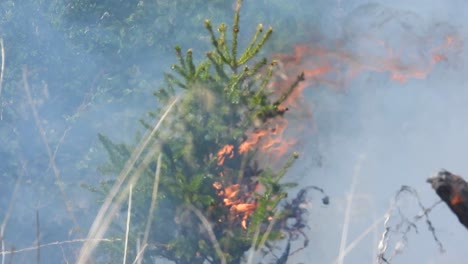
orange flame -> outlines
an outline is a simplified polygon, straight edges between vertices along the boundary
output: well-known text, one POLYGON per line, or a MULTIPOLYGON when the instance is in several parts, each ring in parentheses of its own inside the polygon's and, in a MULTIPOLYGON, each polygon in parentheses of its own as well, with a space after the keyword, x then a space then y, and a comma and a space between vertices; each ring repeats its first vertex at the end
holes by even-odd
POLYGON ((227 144, 229 145, 225 145, 222 149, 218 151, 218 160, 217 165, 220 166, 224 163, 226 157, 231 158, 235 157, 234 156, 234 147, 235 146, 227 144))
POLYGON ((257 208, 257 204, 253 204, 244 203, 240 204, 234 205, 230 208, 235 212, 239 212, 244 214, 244 216, 242 218, 241 224, 244 229, 247 229, 247 221, 250 215, 254 213, 256 208, 257 208))
MULTIPOLYGON (((384 40, 376 39, 367 40, 367 43, 358 43, 354 45, 364 45, 371 50, 375 49, 377 53, 369 51, 364 54, 360 54, 350 49, 346 49, 342 44, 333 49, 318 46, 314 44, 296 46, 293 54, 277 54, 276 56, 282 71, 273 84, 280 92, 290 86, 286 85, 294 81, 296 76, 303 72, 307 81, 300 84, 297 90, 297 95, 292 96, 293 100, 297 98, 304 88, 314 83, 323 84, 330 86, 341 86, 363 71, 378 72, 388 73, 391 79, 404 82, 411 78, 425 78, 433 69, 437 63, 448 60, 448 55, 459 50, 462 42, 454 35, 445 35, 440 45, 435 45, 431 48, 424 48, 431 43, 408 43, 408 49, 406 46, 398 47, 393 46, 384 40), (418 54, 405 54, 409 52, 414 52, 413 49, 423 50, 418 54), (422 47, 411 47, 418 45, 422 47)), ((290 107, 292 102, 286 102, 290 107)), ((357 41, 363 41, 361 38, 357 41)))
MULTIPOLYGON (((273 97, 280 98, 287 94, 286 100, 282 101, 279 107, 283 109, 290 108, 292 113, 310 114, 303 99, 303 92, 307 87, 323 85, 340 88, 351 82, 354 77, 363 72, 375 72, 387 74, 390 79, 402 82, 415 78, 419 79, 426 78, 438 63, 448 61, 452 50, 458 50, 461 41, 454 35, 446 35, 430 48, 431 41, 425 41, 438 37, 415 38, 410 40, 401 47, 397 47, 388 41, 374 37, 357 38, 358 43, 351 43, 357 46, 363 45, 365 53, 361 54, 342 43, 325 47, 313 44, 296 45, 292 54, 275 54, 278 70, 272 81, 267 87, 271 92, 273 97), (302 72, 306 80, 299 83, 292 92, 288 90, 302 72), (414 51, 420 51, 416 55, 414 51)), ((245 132, 247 137, 237 148, 229 144, 220 149, 217 154, 218 160, 217 165, 222 166, 227 158, 232 158, 237 154, 243 154, 253 150, 260 150, 264 154, 273 154, 278 158, 284 155, 292 145, 297 144, 297 139, 288 139, 285 134, 289 122, 283 115, 270 119, 254 130, 245 132)), ((240 219, 243 228, 247 228, 247 221, 258 206, 252 197, 253 192, 259 192, 260 185, 250 192, 243 190, 243 185, 235 184, 225 187, 219 182, 214 182, 213 186, 223 200, 223 205, 229 207, 231 219, 240 219)), ((452 203, 459 202, 459 197, 454 197, 452 203)), ((303 124, 294 124, 289 124, 296 128, 303 124)))
POLYGON ((230 220, 235 220, 240 219, 241 226, 245 229, 247 228, 247 221, 250 216, 254 213, 257 207, 256 202, 247 202, 252 199, 252 192, 241 192, 241 184, 233 184, 224 188, 220 182, 214 182, 213 186, 218 192, 219 196, 223 197, 223 204, 228 207, 230 212, 229 217, 230 220))
POLYGON ((268 131, 264 130, 257 130, 250 135, 247 140, 242 143, 239 147, 239 153, 244 153, 248 151, 259 142, 262 137, 268 134, 268 131))
POLYGON ((230 186, 229 186, 224 189, 224 193, 225 197, 223 201, 226 206, 230 206, 234 204, 238 201, 238 198, 236 197, 239 192, 240 186, 239 184, 234 184, 230 186))

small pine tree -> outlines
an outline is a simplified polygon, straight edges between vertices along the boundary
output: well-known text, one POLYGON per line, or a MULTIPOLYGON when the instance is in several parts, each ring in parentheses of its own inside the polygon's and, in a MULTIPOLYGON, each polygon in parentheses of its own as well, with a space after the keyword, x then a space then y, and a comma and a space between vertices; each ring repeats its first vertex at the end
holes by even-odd
MULTIPOLYGON (((271 27, 265 30, 260 24, 244 52, 239 52, 238 41, 241 0, 238 0, 231 29, 224 23, 219 25, 216 34, 210 21, 206 19, 205 26, 211 39, 213 50, 206 53, 206 59, 196 64, 190 48, 184 55, 179 45, 174 49, 179 62, 171 67, 174 73, 165 74, 166 86, 158 90, 155 94, 161 108, 149 115, 154 118, 164 116, 161 127, 147 139, 151 146, 140 150, 140 155, 132 156, 133 147, 111 142, 107 137, 100 135, 100 139, 109 154, 110 162, 103 167, 103 171, 117 173, 123 170, 137 171, 138 177, 133 189, 131 246, 127 255, 137 256, 135 241, 148 244, 142 259, 147 261, 152 257, 162 257, 178 263, 242 263, 249 248, 252 252, 273 242, 288 238, 293 230, 298 231, 305 227, 302 220, 296 217, 304 212, 298 207, 305 197, 298 197, 291 203, 286 202, 287 188, 296 184, 279 183, 298 155, 294 153, 277 172, 268 168, 259 168, 258 158, 265 153, 260 150, 260 134, 271 132, 272 124, 283 118, 287 109, 281 105, 304 78, 303 74, 282 94, 274 94, 271 88, 276 62, 255 58, 273 32, 271 27), (288 226, 287 220, 293 218, 297 220, 294 227, 288 226), (124 164, 131 159, 135 161, 130 169, 124 164), (181 98, 174 104, 175 97, 181 98)), ((278 263, 288 258, 290 247, 289 241, 278 263)), ((146 121, 141 122, 150 131, 157 130, 146 121)), ((116 182, 120 184, 130 181, 120 177, 116 182)), ((106 194, 110 188, 105 183, 106 194)), ((117 228, 116 233, 122 232, 117 228)))

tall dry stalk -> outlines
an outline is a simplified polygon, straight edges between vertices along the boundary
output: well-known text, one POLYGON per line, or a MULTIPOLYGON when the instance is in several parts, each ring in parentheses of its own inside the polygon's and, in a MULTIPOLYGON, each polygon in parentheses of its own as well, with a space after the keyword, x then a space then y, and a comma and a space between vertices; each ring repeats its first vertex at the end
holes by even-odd
MULTIPOLYGON (((121 189, 122 185, 134 167, 136 162, 151 141, 163 122, 171 111, 181 96, 177 96, 169 106, 151 131, 145 135, 132 153, 121 172, 116 182, 111 189, 99 211, 91 227, 87 237, 88 239, 81 248, 77 262, 79 264, 86 264, 98 243, 95 239, 102 238, 124 199, 127 188, 122 191, 120 196, 114 201, 115 198, 121 189)), ((144 170, 146 165, 151 161, 151 154, 148 154, 140 165, 130 178, 127 184, 133 184, 137 181, 140 172, 144 170)), ((155 149, 157 144, 153 143, 150 149, 155 149)))
MULTIPOLYGON (((4 218, 0 227, 0 231, 1 249, 2 252, 5 251, 4 235, 6 227, 14 205, 23 176, 25 173, 25 166, 26 166, 23 161, 22 169, 16 181, 15 185, 9 205, 4 218)), ((5 264, 5 255, 2 255, 2 264, 5 264)))
POLYGON ((374 234, 380 224, 385 220, 385 215, 384 215, 379 218, 375 219, 373 223, 366 228, 363 232, 345 247, 341 255, 332 263, 336 264, 340 262, 338 261, 343 261, 342 259, 352 251, 369 233, 374 232, 374 234))
POLYGON ((123 260, 123 264, 126 264, 127 255, 128 243, 129 232, 131 219, 131 215, 132 199, 132 192, 133 188, 132 184, 130 184, 129 189, 128 207, 127 214, 126 232, 125 234, 124 253, 123 260))
POLYGON ((3 114, 2 116, 3 110, 2 96, 3 82, 4 77, 5 61, 5 54, 4 43, 3 38, 0 38, 0 53, 1 57, 0 76, 0 120, 4 119, 3 118, 3 114))
POLYGON ((158 191, 160 175, 162 154, 160 153, 157 160, 157 165, 155 173, 155 177, 153 186, 152 197, 151 203, 148 215, 147 223, 146 224, 144 236, 141 245, 143 245, 134 262, 141 263, 142 259, 142 257, 146 248, 149 235, 150 232, 153 219, 154 212, 156 205, 158 191))
POLYGON ((63 181, 59 170, 55 162, 54 155, 50 146, 47 140, 45 130, 40 119, 40 117, 36 107, 33 101, 28 80, 28 72, 26 67, 24 67, 22 75, 23 79, 23 88, 24 88, 28 104, 30 106, 33 117, 41 139, 43 143, 47 153, 49 160, 49 165, 52 169, 56 182, 62 197, 65 204, 66 209, 73 223, 75 230, 81 233, 81 230, 72 207, 72 203, 67 194, 65 189, 65 185, 63 181))
POLYGON ((5 61, 5 54, 4 43, 3 38, 0 38, 0 51, 1 59, 0 76, 0 99, 1 97, 2 91, 3 85, 2 87, 4 77, 5 61))
POLYGON ((137 264, 141 263, 144 252, 145 251, 147 246, 148 246, 148 244, 144 244, 142 248, 139 250, 138 251, 137 255, 133 263, 131 264, 137 264))
MULTIPOLYGON (((73 240, 59 241, 42 244, 39 247, 41 248, 53 246, 59 246, 69 244, 82 243, 88 241, 88 239, 75 239, 73 240)), ((34 246, 25 248, 18 249, 4 250, 0 251, 0 255, 4 256, 6 255, 10 255, 10 256, 18 253, 22 253, 32 251, 36 251, 38 247, 39 246, 34 246)), ((111 243, 122 240, 120 239, 112 239, 104 238, 102 239, 97 239, 96 242, 106 242, 111 243)))

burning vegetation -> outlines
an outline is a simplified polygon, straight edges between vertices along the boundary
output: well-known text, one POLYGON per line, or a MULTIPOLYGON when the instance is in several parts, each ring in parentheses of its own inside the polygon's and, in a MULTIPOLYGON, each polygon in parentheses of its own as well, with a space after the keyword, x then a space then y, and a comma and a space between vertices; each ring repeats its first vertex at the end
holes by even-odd
MULTIPOLYGON (((206 59, 196 65, 190 48, 184 55, 180 47, 175 48, 178 63, 171 67, 174 73, 165 74, 166 85, 155 93, 161 106, 171 105, 169 109, 162 108, 150 115, 154 117, 163 116, 164 129, 152 134, 146 142, 153 142, 144 153, 145 158, 134 158, 140 180, 135 184, 134 211, 142 212, 155 209, 147 202, 153 191, 151 187, 154 175, 162 175, 159 184, 154 222, 146 225, 153 228, 134 227, 134 234, 145 233, 142 244, 136 244, 133 248, 149 247, 143 253, 135 251, 129 254, 142 254, 143 258, 163 257, 178 263, 239 263, 261 251, 276 263, 285 263, 290 255, 308 246, 308 238, 304 230, 307 226, 307 195, 310 190, 318 191, 323 195, 321 204, 329 204, 329 198, 321 188, 314 186, 300 186, 297 195, 291 199, 287 194, 298 184, 284 182, 284 176, 300 155, 295 149, 298 139, 289 135, 292 126, 295 133, 313 116, 302 99, 302 92, 306 87, 321 85, 341 87, 362 71, 387 72, 391 78, 402 82, 408 79, 425 77, 435 64, 447 59, 447 50, 455 45, 456 36, 446 35, 443 42, 432 47, 415 61, 402 60, 395 47, 385 40, 370 36, 370 40, 381 53, 361 56, 345 45, 336 44, 331 48, 314 44, 296 45, 293 54, 276 54, 274 61, 255 57, 274 31, 259 24, 249 45, 241 52, 238 47, 239 24, 241 0, 237 0, 232 29, 222 22, 215 30, 209 20, 204 21, 214 50, 206 52, 206 59), (294 248, 291 241, 303 240, 302 247, 294 248), (294 121, 291 116, 302 116, 299 124, 290 125, 294 121), (278 250, 277 245, 286 245, 278 250)), ((131 152, 124 146, 111 143, 104 137, 100 137, 109 154, 117 172, 123 169, 123 161, 129 158, 131 152)), ((136 213, 132 221, 144 223, 148 215, 136 213)), ((151 131, 156 131, 157 126, 142 122, 151 131)), ((117 183, 126 182, 125 177, 117 183)), ((132 241, 141 241, 139 236, 132 241)))
POLYGON ((445 170, 442 170, 436 175, 428 179, 427 182, 431 184, 433 189, 434 189, 439 197, 448 205, 451 210, 457 217, 460 222, 468 229, 468 183, 461 177, 445 170))
MULTIPOLYGON (((300 156, 294 147, 298 140, 285 134, 289 124, 286 116, 302 112, 300 108, 289 109, 300 96, 295 91, 305 79, 304 74, 298 73, 289 84, 277 82, 279 61, 255 57, 273 32, 259 24, 249 45, 241 52, 237 46, 241 0, 236 7, 232 31, 224 23, 219 25, 216 31, 208 19, 204 22, 214 49, 206 53, 206 60, 196 64, 190 49, 184 54, 179 46, 175 48, 178 63, 171 67, 175 73, 166 74, 167 85, 155 93, 161 105, 172 107, 168 109, 162 108, 151 116, 163 116, 165 127, 141 142, 154 142, 142 152, 146 157, 135 158, 136 166, 141 169, 133 191, 134 195, 133 212, 145 212, 155 204, 146 202, 154 191, 148 183, 153 181, 155 173, 162 176, 159 180, 154 222, 146 225, 152 227, 135 226, 134 234, 143 233, 142 243, 132 248, 140 248, 143 244, 148 244, 142 259, 160 256, 178 263, 240 263, 262 250, 271 260, 280 255, 277 263, 283 263, 294 250, 289 242, 303 238, 306 247, 308 239, 302 230, 307 227, 306 214, 307 193, 310 187, 303 187, 294 199, 287 198, 289 190, 298 184, 283 182, 287 171, 300 156), (275 247, 287 240, 287 247, 283 249, 275 247), (181 99, 175 104, 174 98, 178 93, 181 99), (154 159, 155 152, 160 152, 160 158, 154 159), (250 249, 250 257, 245 255, 250 249)), ((122 161, 130 158, 130 151, 124 146, 114 144, 101 135, 101 140, 110 154, 114 169, 123 170, 122 161)), ((132 218, 135 223, 143 223, 149 218, 144 214, 136 213, 132 218)), ((156 127, 144 121, 144 125, 152 132, 156 127)), ((328 204, 328 196, 323 201, 328 204)), ((119 182, 127 181, 123 177, 119 182)), ((140 254, 135 251, 128 254, 140 254)))

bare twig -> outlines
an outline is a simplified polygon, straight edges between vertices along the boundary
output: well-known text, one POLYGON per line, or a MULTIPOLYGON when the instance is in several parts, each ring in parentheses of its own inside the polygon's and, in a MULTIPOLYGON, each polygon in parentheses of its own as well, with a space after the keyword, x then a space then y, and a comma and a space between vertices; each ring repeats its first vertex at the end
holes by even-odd
MULTIPOLYGON (((115 239, 109 239, 103 238, 105 239, 78 239, 63 241, 59 241, 43 244, 40 245, 40 248, 62 245, 66 244, 81 243, 86 242, 90 240, 96 240, 96 242, 113 242, 122 240, 117 238, 115 239)), ((0 251, 0 255, 9 255, 31 251, 37 250, 37 246, 32 246, 34 247, 29 247, 16 250, 12 249, 8 251, 0 251)))
POLYGON ((81 230, 75 216, 72 206, 71 200, 69 199, 64 187, 64 184, 58 168, 55 162, 53 153, 47 141, 45 130, 42 125, 38 112, 34 104, 30 90, 28 79, 28 72, 26 66, 23 69, 23 86, 26 94, 27 100, 34 118, 36 126, 39 131, 40 136, 43 143, 45 147, 47 154, 49 158, 49 165, 52 169, 58 187, 60 191, 62 196, 68 213, 73 223, 76 230, 81 234, 81 230))
POLYGON ((66 136, 71 129, 73 127, 69 126, 64 130, 64 131, 55 148, 52 155, 52 159, 55 160, 56 156, 57 153, 62 143, 63 143, 66 136))
POLYGON ((65 264, 69 264, 69 262, 66 255, 64 250, 61 244, 60 246, 63 258, 65 264))
POLYGON ((378 244, 377 264, 389 263, 394 257, 402 252, 408 240, 408 233, 414 228, 417 232, 417 227, 416 223, 423 218, 425 219, 429 230, 438 246, 440 251, 444 253, 444 248, 435 231, 436 231, 429 218, 429 214, 441 201, 436 202, 432 206, 427 208, 423 206, 417 193, 416 190, 408 186, 402 186, 396 194, 393 202, 385 215, 384 226, 384 230, 381 236, 381 238, 378 244), (411 218, 413 220, 408 219, 401 211, 398 205, 399 198, 404 192, 411 194, 416 199, 418 206, 422 212, 411 218), (390 232, 391 231, 400 235, 402 237, 396 242, 391 255, 387 258, 385 255, 389 246, 390 232), (390 220, 394 211, 397 211, 402 220, 398 223, 394 229, 389 223, 390 220))
MULTIPOLYGON (((114 214, 120 206, 119 202, 113 203, 115 197, 118 193, 125 180, 130 173, 138 159, 151 140, 159 129, 162 123, 173 108, 180 96, 177 96, 169 106, 151 132, 146 134, 132 153, 132 155, 126 163, 116 182, 109 192, 92 225, 88 234, 88 238, 98 238, 103 236, 109 225, 114 214)), ((89 257, 96 246, 98 241, 94 240, 88 240, 83 246, 80 251, 77 263, 87 263, 89 257)), ((132 175, 138 176, 136 172, 132 175)))
POLYGON ((384 263, 382 262, 389 263, 388 262, 384 256, 388 246, 389 234, 390 230, 389 223, 388 225, 391 216, 390 212, 385 213, 384 222, 384 227, 385 227, 384 231, 378 244, 378 248, 377 263, 379 264, 384 263))
POLYGON ((124 254, 123 260, 123 264, 126 264, 127 253, 128 245, 128 240, 130 225, 131 214, 132 198, 132 190, 133 188, 132 184, 130 184, 129 191, 128 207, 127 216, 127 220, 125 237, 124 254))
MULTIPOLYGON (((91 103, 91 102, 93 98, 93 90, 95 90, 96 84, 98 82, 99 78, 103 73, 102 69, 94 78, 92 82, 91 86, 87 94, 85 95, 80 104, 74 112, 72 116, 73 118, 77 117, 80 113, 84 112, 91 103)), ((67 135, 72 128, 72 125, 68 125, 63 132, 57 144, 53 153, 53 159, 55 160, 56 155, 60 147, 63 143, 67 135)))

